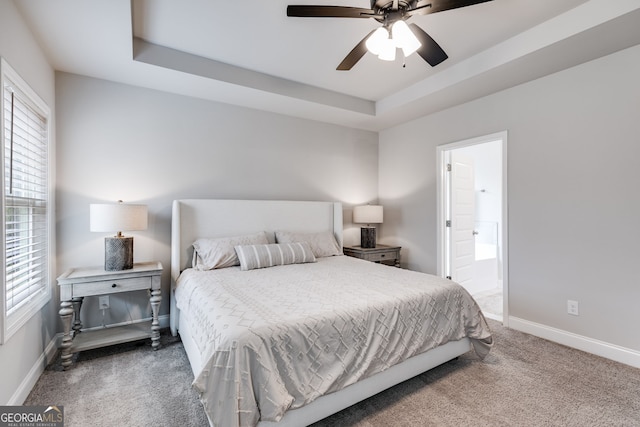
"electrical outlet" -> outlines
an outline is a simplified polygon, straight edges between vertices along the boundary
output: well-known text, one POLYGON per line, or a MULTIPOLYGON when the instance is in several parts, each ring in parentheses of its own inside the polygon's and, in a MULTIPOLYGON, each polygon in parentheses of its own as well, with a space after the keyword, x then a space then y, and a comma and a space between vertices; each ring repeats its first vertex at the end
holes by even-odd
POLYGON ((102 309, 109 309, 110 305, 109 304, 109 295, 99 296, 99 308, 102 309))
POLYGON ((567 313, 571 315, 578 316, 579 314, 579 305, 577 301, 569 300, 567 302, 567 313))

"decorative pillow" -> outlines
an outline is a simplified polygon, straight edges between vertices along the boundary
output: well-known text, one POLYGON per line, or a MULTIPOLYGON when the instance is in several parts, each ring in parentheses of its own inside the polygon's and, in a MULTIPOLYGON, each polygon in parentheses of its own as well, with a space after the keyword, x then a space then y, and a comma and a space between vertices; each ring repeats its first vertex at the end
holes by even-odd
POLYGON ((298 243, 276 244, 246 245, 239 245, 234 247, 240 262, 241 270, 249 270, 269 267, 281 265, 316 262, 316 259, 309 245, 303 241, 298 243))
POLYGON ((337 255, 341 255, 341 250, 332 232, 328 231, 312 233, 303 233, 280 231, 275 231, 276 242, 282 243, 305 242, 309 244, 314 254, 317 258, 337 255))
POLYGON ((249 235, 220 238, 202 238, 197 240, 193 243, 194 251, 192 264, 194 269, 201 271, 235 266, 240 264, 234 247, 238 245, 257 244, 267 244, 268 240, 265 232, 260 232, 255 234, 249 235))

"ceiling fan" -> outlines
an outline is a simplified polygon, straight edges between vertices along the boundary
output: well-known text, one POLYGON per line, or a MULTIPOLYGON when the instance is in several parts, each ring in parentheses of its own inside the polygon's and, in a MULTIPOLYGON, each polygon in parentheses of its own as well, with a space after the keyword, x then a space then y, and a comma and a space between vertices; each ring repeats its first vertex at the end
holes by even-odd
POLYGON ((405 57, 416 51, 430 66, 435 66, 448 58, 443 49, 423 30, 415 24, 406 25, 405 21, 415 15, 424 15, 474 5, 492 0, 372 0, 370 9, 354 7, 338 6, 288 5, 287 10, 287 16, 292 17, 354 18, 372 18, 381 23, 382 27, 372 31, 363 38, 344 59, 338 66, 336 70, 350 70, 364 55, 368 51, 378 55, 379 59, 390 60, 395 59, 396 48, 401 48, 405 57))

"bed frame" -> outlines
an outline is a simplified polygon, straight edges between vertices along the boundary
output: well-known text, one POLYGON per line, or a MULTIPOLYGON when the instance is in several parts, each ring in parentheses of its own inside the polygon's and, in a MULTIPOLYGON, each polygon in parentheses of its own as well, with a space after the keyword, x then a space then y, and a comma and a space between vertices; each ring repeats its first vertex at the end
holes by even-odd
MULTIPOLYGON (((176 281, 182 270, 191 266, 193 252, 192 243, 199 237, 226 237, 266 231, 269 239, 273 241, 273 233, 277 230, 312 232, 331 230, 342 248, 343 215, 341 203, 332 202, 189 199, 173 201, 172 216, 171 265, 171 301, 170 324, 172 335, 180 334, 186 352, 195 375, 202 363, 194 341, 190 337, 184 321, 181 329, 180 313, 175 304, 174 291, 176 281)), ((468 338, 451 342, 409 359, 384 371, 353 384, 340 391, 323 396, 303 407, 287 412, 279 422, 261 421, 259 427, 305 426, 313 423, 397 384, 468 352, 472 347, 468 338)))

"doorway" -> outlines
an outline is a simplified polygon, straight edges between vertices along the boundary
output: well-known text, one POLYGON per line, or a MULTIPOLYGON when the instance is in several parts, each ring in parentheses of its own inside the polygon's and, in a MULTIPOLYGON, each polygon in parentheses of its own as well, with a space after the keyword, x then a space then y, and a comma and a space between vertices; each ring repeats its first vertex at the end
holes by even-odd
POLYGON ((507 239, 507 215, 506 190, 507 186, 506 159, 507 131, 448 144, 437 147, 438 173, 438 275, 450 278, 465 287, 478 303, 486 317, 501 321, 508 326, 507 239))

